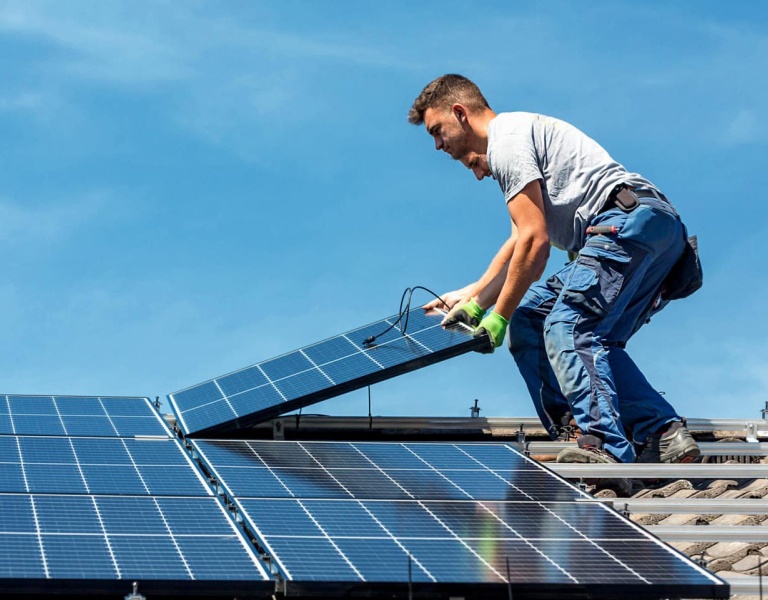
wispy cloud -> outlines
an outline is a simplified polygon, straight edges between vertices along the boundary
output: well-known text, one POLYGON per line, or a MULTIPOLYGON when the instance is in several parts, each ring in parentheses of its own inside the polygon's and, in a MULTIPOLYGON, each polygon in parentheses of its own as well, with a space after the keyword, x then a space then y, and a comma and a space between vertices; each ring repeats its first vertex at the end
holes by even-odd
MULTIPOLYGON (((326 86, 312 84, 321 81, 330 64, 342 69, 351 66, 411 69, 415 62, 399 55, 395 40, 376 42, 342 27, 301 33, 266 26, 253 14, 239 21, 206 4, 109 2, 97 3, 20 2, 11 0, 0 7, 0 32, 39 40, 57 49, 56 53, 42 53, 27 67, 38 75, 26 86, 37 91, 0 101, 0 110, 20 109, 26 102, 30 109, 46 95, 58 98, 61 106, 77 106, 83 84, 136 89, 137 93, 153 96, 166 92, 162 104, 152 109, 166 112, 171 123, 211 143, 225 147, 248 159, 258 161, 265 151, 264 137, 284 135, 286 130, 314 117, 326 86), (278 118, 291 113, 290 121, 278 118), (313 102, 306 101, 314 92, 313 102)), ((88 117, 85 105, 80 116, 88 117)))
POLYGON ((107 203, 107 195, 102 193, 91 193, 67 202, 59 200, 54 203, 42 205, 33 205, 23 202, 0 198, 0 243, 47 243, 70 235, 102 213, 107 203))
POLYGON ((38 109, 45 104, 45 97, 43 93, 27 92, 23 92, 15 95, 6 95, 0 96, 0 112, 33 111, 38 109))
POLYGON ((116 83, 149 83, 183 78, 189 74, 183 53, 174 43, 151 29, 145 30, 137 19, 120 19, 121 5, 113 3, 86 6, 73 3, 40 2, 32 4, 24 2, 6 2, 0 10, 0 31, 39 38, 68 51, 59 55, 52 64, 53 70, 67 75, 116 83))
POLYGON ((727 127, 724 140, 736 144, 764 141, 767 139, 766 133, 758 116, 755 111, 747 109, 743 109, 735 115, 727 127))

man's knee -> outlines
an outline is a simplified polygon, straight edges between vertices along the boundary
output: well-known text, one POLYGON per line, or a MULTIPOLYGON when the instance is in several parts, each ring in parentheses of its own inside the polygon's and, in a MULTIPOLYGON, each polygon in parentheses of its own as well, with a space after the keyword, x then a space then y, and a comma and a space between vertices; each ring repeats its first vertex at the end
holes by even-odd
POLYGON ((583 384, 582 379, 582 365, 578 355, 574 337, 574 324, 566 321, 557 321, 551 323, 547 323, 544 332, 544 346, 548 360, 564 395, 568 398, 580 391, 583 384))

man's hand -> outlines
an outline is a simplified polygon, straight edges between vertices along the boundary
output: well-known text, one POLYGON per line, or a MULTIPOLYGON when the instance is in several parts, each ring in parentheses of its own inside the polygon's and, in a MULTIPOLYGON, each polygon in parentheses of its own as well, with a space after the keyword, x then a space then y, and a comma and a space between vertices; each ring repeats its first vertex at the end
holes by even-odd
POLYGON ((458 304, 446 315, 441 324, 445 328, 455 327, 459 323, 463 323, 473 329, 478 326, 485 313, 484 309, 480 307, 474 299, 470 299, 469 301, 463 304, 458 304))
POLYGON ((426 311, 434 309, 440 309, 449 311, 457 305, 467 302, 474 294, 473 292, 475 284, 474 283, 468 285, 463 288, 443 294, 440 299, 435 299, 424 305, 422 308, 426 311))
POLYGON ((506 318, 493 311, 492 311, 479 323, 473 337, 479 337, 486 336, 491 342, 487 348, 480 350, 483 353, 492 353, 494 349, 502 345, 509 322, 506 318))

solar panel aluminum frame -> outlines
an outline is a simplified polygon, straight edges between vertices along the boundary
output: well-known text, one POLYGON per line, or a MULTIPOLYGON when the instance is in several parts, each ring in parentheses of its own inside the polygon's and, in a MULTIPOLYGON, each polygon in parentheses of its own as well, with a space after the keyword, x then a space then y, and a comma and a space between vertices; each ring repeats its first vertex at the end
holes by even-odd
MULTIPOLYGON (((230 600, 235 597, 242 598, 270 599, 274 597, 276 585, 275 581, 267 580, 238 581, 232 580, 188 580, 138 579, 137 592, 147 598, 167 597, 171 598, 190 597, 200 597, 212 600, 230 600)), ((18 579, 0 579, 0 588, 4 596, 21 595, 53 595, 60 599, 88 597, 109 597, 120 598, 129 596, 133 588, 133 581, 129 579, 116 580, 98 579, 18 579)))
POLYGON ((723 585, 714 585, 708 590, 697 587, 694 596, 689 586, 682 584, 655 584, 652 591, 642 584, 615 584, 610 586, 595 584, 529 584, 516 583, 510 584, 480 583, 470 584, 414 582, 410 584, 396 583, 367 582, 358 583, 325 581, 307 582, 285 581, 281 584, 285 596, 310 598, 325 597, 354 597, 410 599, 414 597, 425 598, 463 598, 467 600, 507 600, 511 598, 518 600, 615 600, 619 598, 626 600, 656 600, 670 598, 699 598, 726 599, 730 597, 730 587, 725 581, 723 585))
MULTIPOLYGON (((183 431, 188 437, 195 438, 217 437, 222 438, 238 436, 237 430, 262 423, 285 413, 305 407, 439 362, 473 351, 481 351, 490 349, 491 342, 487 336, 472 337, 472 329, 460 322, 453 330, 466 335, 466 341, 459 345, 455 345, 415 357, 405 362, 366 374, 361 376, 308 394, 294 400, 289 400, 251 414, 236 416, 225 422, 189 433, 184 417, 184 412, 177 404, 176 395, 210 382, 214 382, 234 374, 254 367, 256 364, 215 378, 168 395, 169 403, 183 431)), ((380 322, 387 323, 398 319, 396 314, 380 322)), ((377 324, 373 323, 354 330, 350 334, 377 324)), ((367 351, 377 348, 374 343, 362 350, 367 351)), ((294 353, 294 351, 268 360, 275 360, 294 353)), ((435 310, 434 313, 442 318, 444 311, 435 310)), ((312 345, 317 346, 334 338, 330 338, 312 345)), ((421 308, 411 311, 423 312, 421 308)))

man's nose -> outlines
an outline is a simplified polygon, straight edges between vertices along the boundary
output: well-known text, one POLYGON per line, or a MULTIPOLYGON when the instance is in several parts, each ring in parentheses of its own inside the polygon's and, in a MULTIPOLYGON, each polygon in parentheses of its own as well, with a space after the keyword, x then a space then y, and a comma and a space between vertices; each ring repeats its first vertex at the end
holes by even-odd
POLYGON ((443 148, 443 144, 442 140, 439 136, 435 136, 435 149, 439 151, 443 148))
POLYGON ((477 180, 482 180, 486 175, 485 170, 479 167, 472 168, 477 180))

